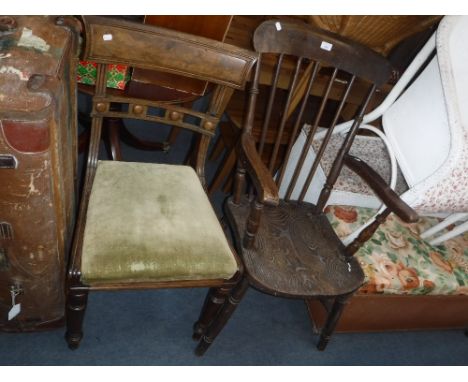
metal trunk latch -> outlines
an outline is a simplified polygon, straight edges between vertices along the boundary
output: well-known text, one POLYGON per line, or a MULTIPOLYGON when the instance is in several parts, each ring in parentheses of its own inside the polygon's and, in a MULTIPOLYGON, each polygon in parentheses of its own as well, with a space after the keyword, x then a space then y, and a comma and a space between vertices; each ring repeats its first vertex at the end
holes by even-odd
POLYGON ((16 158, 12 155, 10 155, 0 154, 0 169, 16 169, 18 164, 18 162, 16 158))

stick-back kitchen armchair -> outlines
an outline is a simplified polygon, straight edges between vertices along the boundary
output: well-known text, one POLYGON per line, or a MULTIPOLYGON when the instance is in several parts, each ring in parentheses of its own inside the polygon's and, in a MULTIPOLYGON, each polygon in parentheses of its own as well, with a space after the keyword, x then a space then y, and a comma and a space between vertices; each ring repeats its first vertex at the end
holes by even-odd
POLYGON ((78 348, 82 335, 82 325, 89 291, 157 288, 210 287, 210 292, 196 327, 197 332, 202 333, 241 273, 241 265, 228 243, 204 190, 205 184, 204 165, 208 145, 226 105, 234 89, 242 88, 257 57, 255 53, 212 40, 151 26, 118 20, 91 16, 83 18, 86 34, 84 59, 98 62, 96 90, 93 101, 91 134, 85 180, 74 238, 67 282, 67 326, 66 339, 70 348, 78 348), (194 167, 148 163, 134 163, 98 160, 102 122, 104 117, 133 118, 186 128, 199 136, 194 159, 194 167), (107 63, 118 63, 207 81, 213 85, 205 110, 195 110, 168 103, 116 97, 108 94, 105 85, 107 63), (124 105, 118 113, 110 106, 115 103, 124 105))
MULTIPOLYGON (((415 221, 417 216, 385 183, 366 163, 348 153, 367 107, 377 88, 389 79, 392 69, 386 59, 367 48, 333 34, 314 29, 310 26, 284 22, 266 21, 257 28, 254 35, 254 48, 260 54, 250 92, 248 109, 238 150, 239 161, 234 186, 234 194, 225 205, 227 218, 234 235, 237 249, 244 261, 244 275, 199 344, 196 352, 203 353, 218 334, 250 285, 271 295, 293 298, 318 298, 328 302, 329 312, 318 345, 319 350, 324 349, 348 299, 364 282, 364 274, 353 255, 362 243, 368 239, 377 225, 368 228, 356 241, 345 247, 336 235, 323 212, 330 192, 343 166, 347 166, 363 178, 388 207, 378 218, 379 223, 392 211, 406 221, 415 221), (361 105, 347 136, 335 160, 316 206, 303 201, 304 192, 295 200, 290 199, 304 161, 302 157, 288 186, 289 190, 284 199, 279 199, 278 190, 284 180, 284 167, 300 127, 307 122, 311 125, 308 146, 312 141, 315 131, 328 120, 328 134, 324 141, 324 148, 352 91, 354 99, 361 97, 361 105), (267 55, 277 56, 277 64, 271 79, 271 90, 264 113, 262 139, 256 144, 251 134, 257 103, 258 86, 262 63, 267 55), (278 83, 284 80, 285 73, 289 73, 290 86, 279 118, 270 118, 278 83), (295 112, 290 112, 291 102, 300 78, 305 72, 308 76, 306 88, 295 112), (308 103, 313 85, 321 87, 323 96, 318 101, 308 103), (288 123, 288 142, 278 165, 279 148, 288 123), (263 139, 270 131, 276 131, 276 142, 267 148, 263 139), (312 113, 305 113, 307 107, 315 108, 312 113), (270 154, 265 166, 265 151, 270 154), (245 187, 249 178, 251 188, 245 187)), ((317 162, 306 174, 306 186, 313 177, 317 162)))

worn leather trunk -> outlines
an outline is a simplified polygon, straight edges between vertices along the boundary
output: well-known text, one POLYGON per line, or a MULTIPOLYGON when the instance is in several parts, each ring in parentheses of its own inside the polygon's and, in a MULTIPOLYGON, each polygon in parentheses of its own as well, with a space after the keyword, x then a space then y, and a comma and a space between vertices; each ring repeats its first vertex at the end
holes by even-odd
POLYGON ((78 25, 73 18, 50 16, 0 16, 0 331, 30 331, 58 326, 63 323, 65 299, 64 288, 67 257, 75 214, 76 155, 76 98, 75 71, 77 59, 77 47, 78 25), (16 305, 13 309, 13 294, 16 305))

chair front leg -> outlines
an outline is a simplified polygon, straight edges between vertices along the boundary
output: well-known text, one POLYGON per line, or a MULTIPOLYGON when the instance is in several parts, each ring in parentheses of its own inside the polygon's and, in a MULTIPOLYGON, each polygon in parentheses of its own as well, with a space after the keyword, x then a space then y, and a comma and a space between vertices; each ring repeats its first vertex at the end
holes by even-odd
POLYGON ((243 277, 233 290, 232 293, 222 306, 214 320, 208 328, 197 346, 195 353, 198 356, 202 356, 213 342, 225 325, 231 316, 247 290, 249 285, 247 278, 243 277))
POLYGON ((69 289, 67 297, 66 314, 67 330, 65 336, 68 346, 72 350, 77 349, 83 336, 82 326, 88 299, 88 291, 69 289))
POLYGON ((210 288, 206 297, 200 316, 198 320, 194 325, 192 338, 197 341, 202 337, 205 332, 207 328, 213 321, 226 300, 231 291, 232 287, 223 286, 219 288, 210 288))
POLYGON ((330 310, 323 328, 322 329, 319 341, 317 346, 317 350, 324 351, 334 331, 343 311, 345 306, 349 300, 353 293, 349 294, 343 295, 336 297, 330 310))

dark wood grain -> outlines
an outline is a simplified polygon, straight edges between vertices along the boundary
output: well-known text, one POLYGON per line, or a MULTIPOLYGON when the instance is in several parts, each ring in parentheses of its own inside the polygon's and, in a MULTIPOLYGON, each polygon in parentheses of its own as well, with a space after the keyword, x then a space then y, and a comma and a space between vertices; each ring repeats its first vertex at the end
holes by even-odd
POLYGON ((126 64, 130 66, 180 75, 238 88, 243 88, 249 72, 256 59, 256 55, 247 50, 213 40, 159 27, 94 16, 83 16, 87 41, 83 55, 83 59, 97 62, 126 64))
MULTIPOLYGON (((165 28, 198 36, 206 37, 218 41, 223 41, 231 23, 233 16, 221 15, 214 16, 202 15, 146 15, 144 19, 144 24, 154 25, 165 28)), ((131 85, 137 85, 140 91, 142 88, 150 90, 157 91, 157 86, 167 88, 171 88, 200 96, 204 95, 208 84, 207 82, 175 75, 136 68, 132 73, 131 85)))
POLYGON ((265 206, 253 249, 246 249, 243 243, 251 202, 245 197, 239 205, 235 205, 230 198, 226 203, 225 210, 229 223, 233 230, 237 245, 245 265, 249 279, 256 288, 272 294, 287 297, 304 298, 312 296, 334 296, 349 293, 359 288, 363 283, 364 275, 357 261, 353 258, 348 260, 345 256, 345 248, 328 223, 327 218, 322 214, 316 216, 314 204, 282 201, 277 207, 265 206))
POLYGON ((390 63, 382 56, 363 45, 357 43, 342 36, 324 30, 301 24, 282 20, 280 30, 278 30, 275 19, 264 22, 256 29, 253 41, 256 52, 280 53, 292 55, 296 55, 297 51, 301 51, 301 56, 313 59, 321 62, 325 65, 334 67, 349 72, 354 73, 358 76, 380 86, 387 82, 390 77, 392 70, 390 63), (323 42, 330 44, 328 48, 324 48, 323 42))

